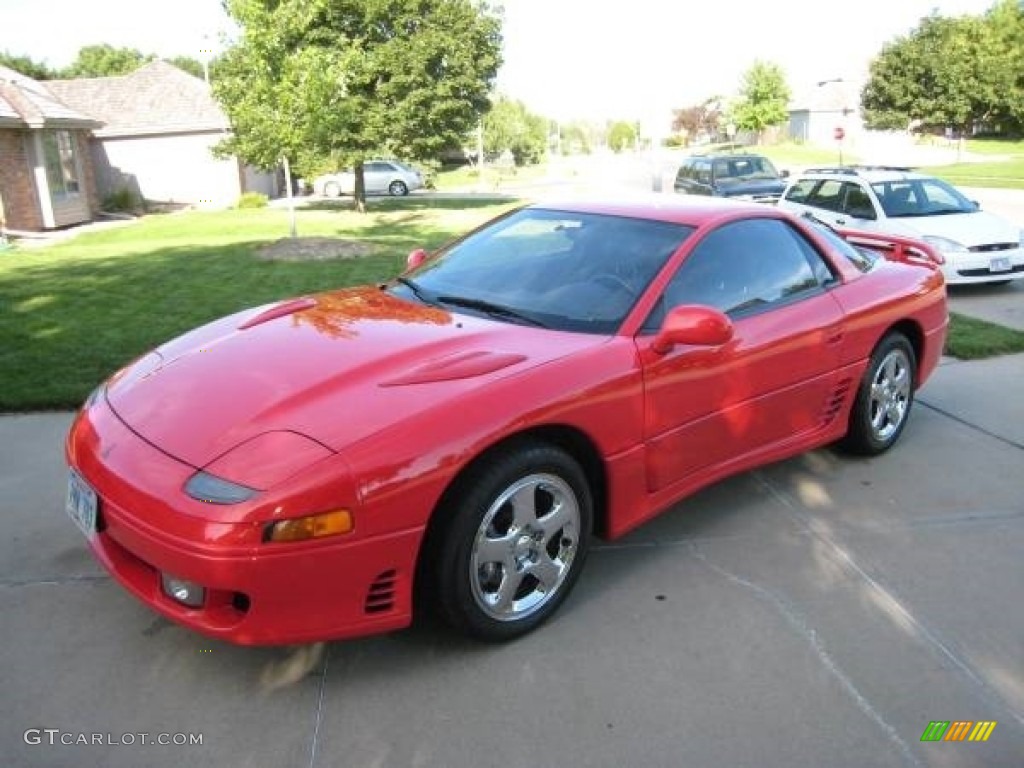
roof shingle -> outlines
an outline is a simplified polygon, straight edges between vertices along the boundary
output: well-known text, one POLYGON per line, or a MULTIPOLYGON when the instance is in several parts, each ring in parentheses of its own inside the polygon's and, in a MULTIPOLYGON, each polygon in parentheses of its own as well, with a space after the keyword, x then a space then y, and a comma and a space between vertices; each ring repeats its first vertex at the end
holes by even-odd
POLYGON ((80 112, 62 103, 46 90, 42 83, 27 77, 14 70, 0 66, 0 120, 36 128, 51 125, 57 125, 81 127, 97 127, 100 123, 85 112, 80 112))
POLYGON ((46 81, 45 86, 53 96, 74 109, 82 111, 102 121, 103 127, 93 132, 98 136, 125 136, 229 129, 228 120, 205 82, 166 62, 154 61, 127 75, 112 77, 46 81))

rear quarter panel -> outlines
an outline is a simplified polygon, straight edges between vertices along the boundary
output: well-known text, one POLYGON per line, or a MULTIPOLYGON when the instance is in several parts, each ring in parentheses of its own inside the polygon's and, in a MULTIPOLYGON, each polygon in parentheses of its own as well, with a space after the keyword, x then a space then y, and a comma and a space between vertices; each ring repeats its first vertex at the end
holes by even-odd
POLYGON ((933 267, 881 261, 870 272, 845 282, 835 290, 834 295, 846 315, 842 364, 849 364, 866 361, 881 338, 895 326, 908 323, 917 330, 918 338, 913 340, 918 346, 918 387, 924 384, 938 364, 944 346, 948 321, 945 284, 941 271, 933 267))

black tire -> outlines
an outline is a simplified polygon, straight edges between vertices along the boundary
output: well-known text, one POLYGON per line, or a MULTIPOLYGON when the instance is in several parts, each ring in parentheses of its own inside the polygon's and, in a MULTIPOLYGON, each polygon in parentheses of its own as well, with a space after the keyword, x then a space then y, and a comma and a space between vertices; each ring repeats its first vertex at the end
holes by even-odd
POLYGON ((860 384, 850 418, 848 432, 839 445, 847 451, 861 455, 877 455, 889 449, 899 438, 909 418, 917 380, 917 364, 915 352, 909 341, 901 332, 891 332, 880 341, 873 352, 860 384))
POLYGON ((331 198, 338 198, 341 194, 341 189, 339 183, 331 181, 324 185, 324 195, 331 198))
POLYGON ((404 182, 397 180, 390 182, 388 189, 390 196, 403 196, 407 195, 409 191, 407 186, 404 182))
POLYGON ((427 556, 431 580, 429 591, 442 617, 454 628, 470 636, 487 641, 506 641, 528 633, 548 619, 568 596, 578 577, 588 552, 593 516, 592 492, 578 463, 560 448, 531 440, 514 444, 468 472, 438 513, 445 516, 427 556), (519 512, 515 511, 510 497, 519 493, 519 512))

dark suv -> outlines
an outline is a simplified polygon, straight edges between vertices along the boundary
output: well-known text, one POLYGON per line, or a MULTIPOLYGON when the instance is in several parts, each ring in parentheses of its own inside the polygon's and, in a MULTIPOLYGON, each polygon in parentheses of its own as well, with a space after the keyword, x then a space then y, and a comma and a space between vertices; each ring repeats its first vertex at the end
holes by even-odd
POLYGON ((768 203, 776 202, 786 187, 787 170, 779 173, 767 158, 752 154, 724 154, 688 157, 681 165, 676 177, 674 188, 677 193, 728 197, 768 203))

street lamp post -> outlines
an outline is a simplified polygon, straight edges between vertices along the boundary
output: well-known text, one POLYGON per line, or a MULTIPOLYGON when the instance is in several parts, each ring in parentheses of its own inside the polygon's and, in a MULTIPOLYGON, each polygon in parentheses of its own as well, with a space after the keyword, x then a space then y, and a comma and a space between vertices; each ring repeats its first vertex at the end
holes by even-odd
MULTIPOLYGON (((845 105, 842 110, 842 115, 839 124, 834 127, 833 134, 833 139, 837 142, 838 150, 839 166, 843 167, 843 144, 845 137, 845 129, 846 117, 850 111, 845 105)), ((844 78, 838 77, 818 81, 817 86, 820 88, 833 83, 845 83, 844 78)))

